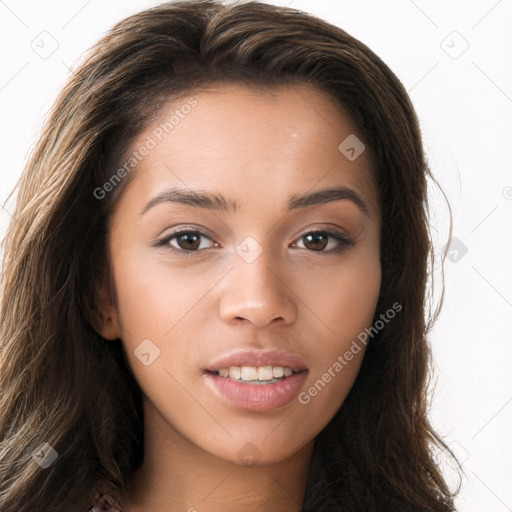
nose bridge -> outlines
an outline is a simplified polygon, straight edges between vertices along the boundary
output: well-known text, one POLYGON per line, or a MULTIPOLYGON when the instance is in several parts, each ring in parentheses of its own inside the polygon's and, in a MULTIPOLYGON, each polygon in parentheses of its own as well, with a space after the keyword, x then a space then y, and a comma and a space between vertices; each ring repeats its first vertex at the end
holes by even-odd
POLYGON ((279 261, 272 257, 272 252, 261 245, 252 237, 246 237, 236 248, 236 253, 233 259, 233 268, 224 287, 220 303, 220 316, 227 321, 240 321, 244 319, 258 326, 263 326, 275 320, 291 324, 296 318, 296 304, 292 293, 280 275, 280 266, 279 261))

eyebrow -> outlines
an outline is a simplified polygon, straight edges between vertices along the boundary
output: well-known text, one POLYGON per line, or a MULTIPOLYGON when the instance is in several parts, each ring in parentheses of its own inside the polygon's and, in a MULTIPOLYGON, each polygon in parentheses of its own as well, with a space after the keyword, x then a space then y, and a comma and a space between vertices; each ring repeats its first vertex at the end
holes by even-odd
MULTIPOLYGON (((175 203, 184 204, 192 207, 224 211, 229 212, 236 212, 238 208, 237 203, 224 197, 222 194, 190 189, 171 188, 159 194, 149 201, 140 214, 142 216, 149 210, 160 204, 175 203)), ((340 200, 349 200, 356 204, 367 217, 371 218, 370 212, 368 206, 354 190, 344 187, 338 187, 321 190, 300 196, 296 195, 290 196, 288 202, 288 210, 293 210, 313 205, 318 205, 340 200)))

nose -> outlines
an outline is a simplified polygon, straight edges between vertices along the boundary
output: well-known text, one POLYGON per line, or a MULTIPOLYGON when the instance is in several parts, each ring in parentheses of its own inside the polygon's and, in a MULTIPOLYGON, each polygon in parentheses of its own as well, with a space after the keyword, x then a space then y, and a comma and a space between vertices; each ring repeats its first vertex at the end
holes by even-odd
POLYGON ((290 283, 279 269, 279 265, 274 264, 270 266, 264 251, 254 262, 248 263, 239 257, 235 257, 234 266, 223 282, 219 308, 221 318, 225 321, 231 323, 249 323, 256 327, 263 327, 272 323, 286 325, 292 324, 295 320, 297 315, 297 302, 290 283))

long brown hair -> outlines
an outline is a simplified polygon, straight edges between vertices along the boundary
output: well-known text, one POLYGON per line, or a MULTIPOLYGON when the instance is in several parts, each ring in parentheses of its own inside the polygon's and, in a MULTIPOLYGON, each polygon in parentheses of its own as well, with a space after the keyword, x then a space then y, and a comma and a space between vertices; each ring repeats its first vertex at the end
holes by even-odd
POLYGON ((57 101, 20 180, 15 211, 4 242, 0 322, 0 500, 2 512, 45 510, 84 510, 100 491, 124 496, 128 480, 143 458, 143 419, 140 390, 126 362, 120 340, 106 342, 97 332, 101 321, 97 284, 109 277, 106 244, 109 218, 129 176, 101 200, 93 193, 119 169, 132 141, 170 98, 189 95, 212 83, 240 83, 266 88, 307 83, 325 91, 351 114, 372 157, 380 204, 382 284, 375 320, 398 303, 403 311, 372 338, 356 381, 343 406, 317 439, 304 510, 393 511, 453 511, 453 498, 433 457, 433 448, 447 448, 427 419, 427 383, 430 360, 427 333, 431 325, 425 318, 429 263, 433 251, 428 229, 427 180, 431 175, 425 159, 417 117, 403 85, 377 55, 345 31, 301 11, 254 2, 227 5, 207 0, 163 4, 120 21, 93 49, 74 72, 57 101), (43 470, 33 456, 47 442, 58 454, 56 461, 43 470))

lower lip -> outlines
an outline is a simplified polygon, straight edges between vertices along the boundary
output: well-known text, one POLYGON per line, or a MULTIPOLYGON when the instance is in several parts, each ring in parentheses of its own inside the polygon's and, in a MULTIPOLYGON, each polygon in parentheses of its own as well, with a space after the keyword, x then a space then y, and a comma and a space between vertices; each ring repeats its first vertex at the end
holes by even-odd
POLYGON ((208 382, 220 396, 236 407, 250 410, 261 411, 271 410, 288 404, 299 392, 305 381, 307 376, 307 371, 295 373, 276 383, 260 385, 245 383, 226 378, 214 373, 206 373, 205 377, 208 382))

